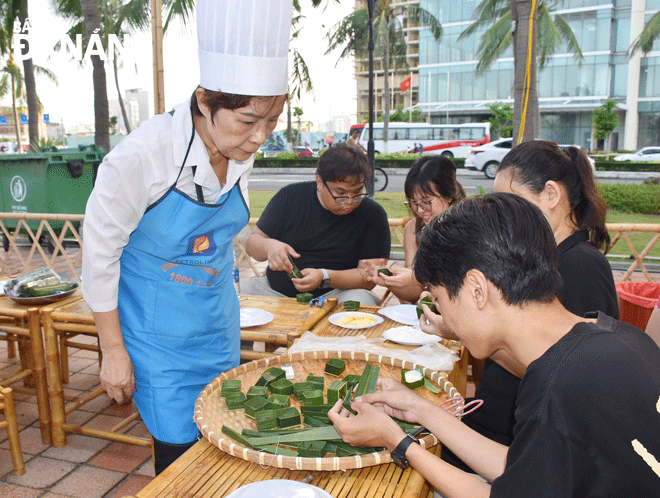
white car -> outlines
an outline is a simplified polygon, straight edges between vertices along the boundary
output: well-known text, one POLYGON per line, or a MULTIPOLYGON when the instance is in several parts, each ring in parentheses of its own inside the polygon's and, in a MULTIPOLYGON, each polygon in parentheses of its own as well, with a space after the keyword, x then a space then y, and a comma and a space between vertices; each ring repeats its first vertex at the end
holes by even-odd
POLYGON ((500 162, 505 155, 511 150, 512 144, 512 138, 503 138, 471 149, 464 165, 468 169, 472 169, 484 172, 485 176, 490 179, 495 178, 500 162))
MULTIPOLYGON (((511 150, 512 144, 512 138, 503 138, 481 146, 475 147, 470 151, 469 155, 464 164, 465 168, 469 169, 473 169, 484 172, 485 176, 490 179, 495 178, 500 163, 504 156, 511 150)), ((596 172, 595 162, 594 159, 588 156, 594 176, 596 172)), ((572 146, 559 144, 560 149, 572 146)))
POLYGON ((614 157, 614 161, 660 161, 660 147, 645 147, 636 152, 627 154, 622 154, 614 157))

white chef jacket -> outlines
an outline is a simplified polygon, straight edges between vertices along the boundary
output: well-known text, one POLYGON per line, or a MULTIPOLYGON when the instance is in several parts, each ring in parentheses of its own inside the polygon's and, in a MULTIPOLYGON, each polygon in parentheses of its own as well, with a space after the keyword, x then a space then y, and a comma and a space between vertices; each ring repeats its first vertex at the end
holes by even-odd
MULTIPOLYGON (((118 286, 121 254, 148 207, 163 196, 176 180, 189 143, 193 127, 189 100, 175 107, 173 116, 168 113, 155 116, 141 125, 118 144, 104 159, 98 170, 95 186, 87 202, 83 233, 82 290, 84 297, 94 312, 105 312, 115 310, 118 304, 118 286)), ((194 199, 197 197, 195 184, 202 186, 205 203, 216 203, 220 197, 230 190, 238 180, 244 199, 248 203, 248 176, 253 166, 254 156, 243 162, 229 160, 226 184, 222 187, 211 166, 206 147, 196 132, 185 166, 177 183, 177 188, 194 199), (193 179, 193 165, 198 166, 193 179)))

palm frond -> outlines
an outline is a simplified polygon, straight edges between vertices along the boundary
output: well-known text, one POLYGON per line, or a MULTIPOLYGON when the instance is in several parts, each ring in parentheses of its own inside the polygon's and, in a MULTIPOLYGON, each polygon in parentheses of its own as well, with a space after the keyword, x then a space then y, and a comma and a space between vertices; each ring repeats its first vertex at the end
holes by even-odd
POLYGON ((537 31, 536 40, 538 48, 539 60, 539 67, 544 68, 549 56, 555 53, 557 47, 561 42, 561 37, 554 23, 551 15, 546 5, 542 4, 538 7, 537 20, 537 31))
POLYGON ((309 73, 309 69, 303 57, 298 51, 294 51, 292 56, 293 60, 290 77, 290 81, 291 95, 296 97, 297 100, 300 100, 301 92, 311 93, 313 90, 313 85, 311 77, 309 73))
POLYGON ((404 8, 411 21, 422 27, 424 27, 430 30, 436 41, 439 41, 442 35, 442 26, 439 20, 429 11, 418 6, 409 6, 404 8))
POLYGON ((45 76, 47 78, 57 86, 59 86, 59 80, 54 72, 44 67, 35 64, 33 67, 35 73, 41 76, 45 76))
POLYGON ((165 32, 169 26, 170 22, 176 18, 180 19, 184 27, 187 28, 194 19, 194 14, 195 0, 163 0, 163 6, 167 12, 166 20, 163 26, 163 31, 165 32))
POLYGON ((483 75, 490 67, 511 45, 512 41, 511 18, 511 12, 509 11, 498 20, 495 24, 485 31, 481 38, 477 53, 479 60, 475 70, 477 76, 483 75))
POLYGON ((555 15, 555 24, 563 40, 567 42, 568 50, 573 53, 575 61, 580 61, 584 58, 578 41, 575 34, 566 20, 561 15, 555 15))
POLYGON ((343 47, 338 60, 355 55, 359 56, 366 53, 366 48, 368 36, 367 24, 368 22, 368 13, 366 8, 356 10, 342 19, 341 21, 331 28, 326 36, 328 43, 328 47, 325 53, 326 55, 338 48, 343 47))
POLYGON ((631 55, 635 52, 640 49, 645 53, 651 52, 654 42, 660 34, 660 11, 657 11, 651 18, 645 26, 641 34, 632 44, 629 50, 629 55, 631 55))
POLYGON ((111 30, 116 34, 122 30, 122 25, 125 23, 133 29, 140 31, 142 31, 148 28, 150 24, 151 14, 150 3, 143 0, 129 0, 128 2, 120 6, 114 17, 114 21, 111 30))
POLYGON ((0 77, 0 98, 2 98, 8 94, 10 90, 10 83, 9 79, 7 75, 2 75, 2 77, 0 77))
POLYGON ((479 29, 496 22, 508 13, 510 14, 510 5, 509 0, 482 0, 475 10, 475 21, 459 35, 458 40, 466 37, 474 33, 479 29))
POLYGON ((72 21, 76 21, 82 17, 82 10, 80 0, 51 0, 52 5, 54 10, 57 15, 67 20, 72 21))

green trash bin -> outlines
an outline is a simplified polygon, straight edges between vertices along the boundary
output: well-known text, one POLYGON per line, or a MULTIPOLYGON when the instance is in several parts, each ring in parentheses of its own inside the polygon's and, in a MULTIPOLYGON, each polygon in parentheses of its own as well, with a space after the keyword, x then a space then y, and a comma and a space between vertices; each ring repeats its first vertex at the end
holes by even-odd
MULTIPOLYGON (((84 214, 87 201, 94 184, 97 169, 105 154, 104 149, 93 145, 85 146, 81 145, 77 148, 60 149, 43 147, 40 153, 0 155, 0 211, 16 213, 84 214)), ((6 219, 5 226, 12 231, 17 225, 17 220, 6 219)), ((49 222, 56 232, 63 227, 64 221, 54 221, 49 222)), ((39 225, 39 220, 29 220, 27 224, 33 232, 39 225)), ((6 251, 9 245, 3 233, 3 244, 6 251)))

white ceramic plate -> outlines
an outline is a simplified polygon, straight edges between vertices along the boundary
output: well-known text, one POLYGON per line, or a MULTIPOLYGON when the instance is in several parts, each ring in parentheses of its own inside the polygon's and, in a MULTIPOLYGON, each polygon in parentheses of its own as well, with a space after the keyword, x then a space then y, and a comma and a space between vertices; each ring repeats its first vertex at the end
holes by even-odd
POLYGON ((369 328, 383 322, 383 318, 377 315, 356 311, 347 311, 333 314, 329 317, 329 321, 333 324, 344 328, 351 329, 362 329, 369 328), (337 322, 347 315, 354 315, 360 317, 366 316, 371 317, 376 320, 372 323, 361 325, 343 325, 337 322))
POLYGON ((263 325, 269 323, 274 319, 274 315, 267 311, 261 309, 253 308, 240 308, 240 327, 243 328, 256 326, 263 325))
POLYGON ((0 280, 0 295, 5 295, 4 288, 5 288, 5 284, 9 281, 7 280, 0 280))
POLYGON ((262 498, 332 498, 332 496, 325 491, 315 486, 297 481, 272 479, 256 482, 240 487, 225 498, 253 498, 257 497, 262 498))
POLYGON ((421 329, 409 326, 402 326, 389 329, 383 332, 383 337, 390 341, 405 345, 418 346, 424 345, 426 344, 439 342, 441 338, 439 336, 425 333, 421 329))
POLYGON ((416 305, 410 304, 402 304, 388 307, 378 310, 378 313, 392 320, 405 325, 415 326, 419 324, 419 320, 416 313, 416 305))

